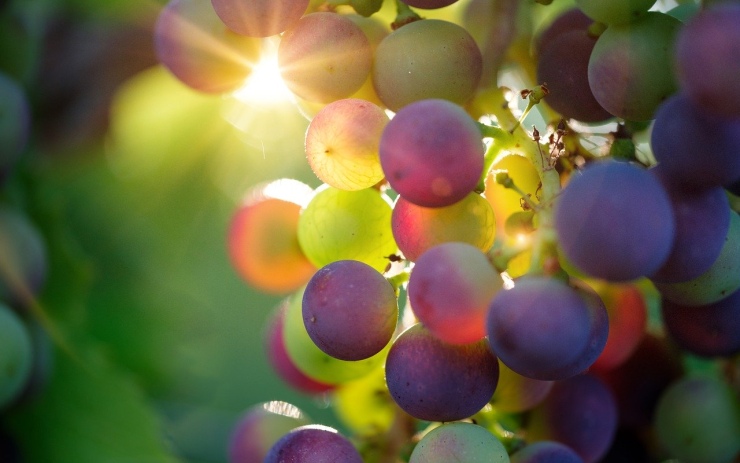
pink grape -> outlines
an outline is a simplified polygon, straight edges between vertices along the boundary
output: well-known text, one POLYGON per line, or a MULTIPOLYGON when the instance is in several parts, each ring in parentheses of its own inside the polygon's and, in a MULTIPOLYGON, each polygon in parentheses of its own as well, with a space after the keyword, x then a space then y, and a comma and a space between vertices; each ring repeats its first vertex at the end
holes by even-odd
POLYGON ((210 0, 217 15, 230 29, 239 34, 252 37, 267 37, 281 33, 287 29, 301 17, 307 9, 310 0, 210 0))

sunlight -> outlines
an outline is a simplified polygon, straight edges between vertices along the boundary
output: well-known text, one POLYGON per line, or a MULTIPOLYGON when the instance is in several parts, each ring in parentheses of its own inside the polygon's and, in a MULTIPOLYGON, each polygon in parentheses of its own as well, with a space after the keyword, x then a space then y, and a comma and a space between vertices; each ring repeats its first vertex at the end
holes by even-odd
POLYGON ((280 72, 277 55, 277 44, 271 41, 266 40, 263 46, 261 59, 253 68, 251 73, 244 85, 233 93, 234 98, 244 103, 266 105, 293 100, 293 95, 283 82, 280 72))

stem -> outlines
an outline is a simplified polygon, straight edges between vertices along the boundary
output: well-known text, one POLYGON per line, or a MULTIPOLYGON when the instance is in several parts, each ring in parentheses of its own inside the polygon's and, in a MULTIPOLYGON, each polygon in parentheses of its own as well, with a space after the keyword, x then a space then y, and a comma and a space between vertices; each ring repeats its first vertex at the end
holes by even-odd
POLYGON ((397 274, 391 277, 387 278, 387 280, 393 287, 397 294, 400 287, 408 281, 410 277, 410 272, 408 269, 404 269, 404 270, 397 274))
POLYGON ((422 17, 415 12, 405 3, 400 0, 395 0, 397 13, 396 17, 391 24, 391 28, 395 30, 405 25, 415 21, 423 19, 422 17))

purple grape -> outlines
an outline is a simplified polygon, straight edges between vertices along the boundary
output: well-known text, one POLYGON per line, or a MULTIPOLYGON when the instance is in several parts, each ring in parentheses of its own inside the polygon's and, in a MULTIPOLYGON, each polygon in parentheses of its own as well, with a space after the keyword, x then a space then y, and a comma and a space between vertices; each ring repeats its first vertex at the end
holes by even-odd
POLYGON ((381 351, 390 341, 395 329, 398 318, 397 300, 393 286, 376 270, 367 264, 353 260, 341 260, 326 265, 316 272, 309 282, 303 295, 302 308, 303 319, 307 332, 316 345, 327 354, 338 359, 351 361, 367 359, 381 351))
POLYGON ((305 12, 309 4, 309 0, 211 0, 212 6, 220 18, 230 29, 239 34, 254 37, 267 37, 282 33, 298 20, 305 12))
POLYGON ((604 347, 608 333, 608 319, 604 305, 595 303, 598 296, 591 294, 586 298, 584 293, 555 278, 538 276, 525 276, 516 280, 513 288, 498 293, 491 302, 486 323, 488 338, 492 350, 504 364, 517 373, 530 378, 542 380, 562 380, 580 373, 593 363, 604 347))
POLYGON ((719 115, 736 118, 740 117, 740 87, 737 80, 740 71, 740 4, 730 2, 708 8, 700 11, 687 23, 678 36, 676 46, 676 57, 678 80, 683 90, 688 93, 691 99, 707 111, 719 115))
POLYGON ((720 254, 730 226, 730 212, 729 201, 724 190, 720 187, 696 191, 687 190, 671 183, 667 178, 661 164, 649 170, 665 188, 671 202, 676 222, 676 232, 673 247, 669 256, 660 269, 649 277, 654 281, 667 282, 687 281, 699 276, 710 268, 720 254))
POLYGON ((403 198, 417 205, 427 207, 441 207, 450 205, 461 200, 474 190, 482 175, 484 148, 480 132, 474 120, 458 105, 442 99, 430 99, 412 103, 401 109, 387 125, 381 137, 380 148, 381 165, 389 183, 403 198))
POLYGON ((405 3, 410 6, 423 9, 436 9, 448 6, 458 1, 459 0, 401 0, 405 3))
POLYGON ((667 334, 681 347, 694 354, 707 357, 730 356, 740 353, 740 289, 720 301, 701 306, 685 307, 665 299, 662 302, 662 316, 667 334))
POLYGON ((594 21, 586 15, 578 8, 571 8, 560 14, 535 38, 535 49, 539 54, 552 43, 558 36, 574 31, 581 31, 586 32, 589 27, 594 21))
POLYGON ((684 94, 678 94, 661 104, 657 112, 651 135, 651 145, 655 158, 663 167, 666 176, 676 182, 698 187, 723 186, 740 178, 740 156, 737 151, 740 144, 740 119, 729 119, 715 116, 699 108, 684 94))
POLYGON ((320 425, 306 425, 294 429, 282 437, 273 445, 265 458, 263 463, 333 463, 337 462, 348 463, 363 463, 360 455, 349 440, 332 428, 320 425))
POLYGON ((561 443, 553 441, 537 441, 529 444, 513 453, 511 456, 510 463, 583 463, 583 459, 569 447, 561 443))
POLYGON ((555 208, 555 224, 561 248, 567 259, 578 269, 590 276, 616 282, 627 281, 652 274, 658 270, 669 256, 675 236, 675 220, 670 201, 660 182, 644 169, 632 164, 614 161, 602 161, 588 164, 580 174, 575 174, 559 196, 555 208))
POLYGON ((541 50, 537 64, 537 82, 546 83, 549 92, 544 101, 556 111, 565 117, 588 123, 601 122, 614 117, 598 103, 590 89, 588 81, 588 66, 591 53, 597 40, 589 36, 585 30, 573 30, 561 34, 551 39, 541 50))
POLYGON ((498 380, 498 361, 491 353, 484 340, 464 345, 455 345, 446 343, 436 338, 421 324, 416 324, 405 331, 395 340, 388 354, 386 362, 386 380, 389 392, 398 405, 411 416, 428 421, 454 421, 470 417, 484 407, 492 397, 498 380))
POLYGON ((614 438, 617 426, 618 416, 615 398, 607 386, 595 376, 585 374, 556 382, 545 401, 538 407, 533 410, 527 431, 532 440, 554 440, 571 448, 587 463, 594 463, 606 454, 614 438))

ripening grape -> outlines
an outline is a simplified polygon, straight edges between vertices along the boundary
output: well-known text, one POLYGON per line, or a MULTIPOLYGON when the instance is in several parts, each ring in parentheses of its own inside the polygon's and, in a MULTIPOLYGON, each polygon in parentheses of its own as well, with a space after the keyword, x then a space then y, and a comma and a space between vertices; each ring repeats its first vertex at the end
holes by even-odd
POLYGON ((386 387, 384 368, 380 367, 358 379, 346 382, 337 386, 332 395, 332 408, 341 422, 356 434, 362 436, 370 436, 389 431, 394 422, 398 410, 386 387))
POLYGON ((606 310, 595 295, 567 284, 559 279, 540 276, 525 276, 515 280, 513 288, 498 292, 491 302, 486 323, 489 344, 492 350, 504 364, 521 375, 540 380, 562 380, 573 376, 583 371, 591 365, 602 351, 608 332, 608 322, 606 310))
POLYGON ((552 441, 538 441, 526 445, 522 448, 514 452, 511 456, 511 463, 584 463, 582 458, 569 447, 558 442, 552 441))
POLYGON ((618 411, 615 399, 607 385, 596 377, 588 374, 582 374, 565 380, 556 382, 545 400, 532 411, 527 428, 527 439, 531 441, 552 440, 564 444, 572 449, 587 463, 597 462, 608 450, 615 435, 618 419, 618 411))
POLYGON ((8 207, 0 207, 0 301, 16 308, 22 308, 29 307, 46 283, 48 268, 48 263, 46 243, 40 231, 25 215, 8 207))
POLYGON ((473 191, 482 175, 484 149, 480 131, 474 120, 459 106, 446 100, 433 99, 415 102, 403 108, 388 124, 383 132, 380 143, 380 161, 388 183, 405 199, 422 207, 444 207, 460 201, 473 191))
POLYGON ((731 463, 740 451, 740 401, 735 391, 725 382, 709 376, 687 376, 675 382, 665 391, 657 405, 655 420, 655 431, 659 440, 671 454, 686 463, 731 463))
POLYGON ((4 304, 0 304, 0 410, 6 406, 18 397, 30 376, 33 359, 31 337, 23 321, 4 304))
POLYGON ((298 20, 306 10, 309 4, 309 0, 211 0, 213 8, 223 22, 233 31, 239 34, 252 37, 267 37, 282 33, 298 20))
POLYGON ((484 254, 472 245, 458 242, 449 242, 432 247, 420 256, 412 270, 408 284, 408 296, 415 315, 435 336, 446 342, 456 344, 466 344, 481 340, 485 335, 485 320, 489 302, 503 286, 503 281, 484 254))
POLYGON ((285 435, 273 445, 263 463, 288 463, 292 462, 309 463, 324 463, 331 462, 354 463, 363 463, 360 455, 350 441, 336 430, 327 426, 317 425, 305 425, 292 430, 285 435))
POLYGON ((492 207, 480 194, 471 193, 463 199, 449 206, 434 208, 418 206, 400 197, 396 201, 392 215, 392 228, 395 241, 406 259, 416 261, 420 255, 433 246, 447 242, 463 242, 474 246, 484 252, 488 251, 493 244, 495 236, 495 223, 492 207))
POLYGON ((458 1, 459 0, 401 0, 410 6, 423 9, 436 9, 448 6, 458 1))
POLYGON ((310 187, 296 180, 280 179, 267 184, 253 187, 247 195, 244 201, 233 214, 228 233, 228 250, 232 264, 242 278, 251 285, 265 292, 277 294, 287 294, 306 284, 316 270, 300 248, 297 235, 298 224, 301 208, 308 200, 312 193, 310 187))
POLYGON ((740 145, 740 120, 719 117, 698 107, 685 94, 677 94, 660 105, 656 114, 651 135, 651 148, 666 177, 676 183, 681 183, 697 188, 726 185, 740 177, 740 157, 737 150, 740 145))
POLYGON ((373 65, 372 78, 378 96, 388 108, 395 112, 412 102, 428 99, 444 99, 460 105, 470 100, 474 94, 481 76, 482 62, 481 53, 474 40, 464 28, 448 21, 433 19, 425 19, 412 22, 397 29, 382 41, 376 51, 373 65))
POLYGON ((381 135, 389 119, 385 112, 379 106, 361 99, 351 98, 338 100, 327 105, 314 116, 307 129, 305 141, 305 149, 308 162, 313 171, 321 181, 339 189, 352 191, 372 187, 383 179, 384 175, 381 167, 378 153, 381 135))
POLYGON ((719 255, 709 269, 699 276, 691 280, 675 283, 669 283, 653 282, 664 298, 685 306, 699 306, 714 303, 728 296, 740 288, 740 216, 734 212, 730 213, 730 226, 719 255))
POLYGON ((159 61, 177 78, 188 86, 196 90, 209 93, 222 93, 234 90, 242 85, 250 74, 259 57, 261 44, 258 39, 238 35, 226 27, 213 9, 211 2, 202 0, 170 0, 158 16, 154 32, 155 49, 159 61))
POLYGON ((327 103, 340 99, 349 97, 360 88, 369 76, 372 64, 372 52, 369 40, 360 27, 351 20, 336 13, 326 12, 316 12, 304 16, 291 28, 282 35, 278 51, 278 60, 282 77, 289 89, 299 97, 312 102, 327 103))
POLYGON ((30 105, 23 88, 13 79, 0 71, 0 186, 4 183, 28 143, 31 121, 30 105))
POLYGON ((548 394, 552 386, 553 382, 534 379, 523 376, 512 370, 499 360, 499 380, 491 402, 495 410, 507 413, 518 413, 530 410, 542 402, 548 394))
POLYGON ((384 271, 388 263, 387 257, 397 251, 390 224, 392 209, 386 197, 373 188, 355 191, 344 191, 329 186, 319 190, 301 214, 298 225, 298 239, 303 252, 314 265, 321 267, 337 260, 350 259, 361 261, 380 271, 384 271))
POLYGON ((669 255, 675 236, 675 220, 668 196, 658 180, 644 169, 629 163, 613 161, 598 161, 587 165, 580 174, 574 174, 558 198, 555 207, 555 223, 560 247, 567 258, 574 266, 587 275, 611 281, 627 281, 651 274, 658 270, 669 255))
POLYGON ((438 339, 419 322, 406 330, 393 342, 386 361, 386 382, 392 397, 403 410, 412 416, 425 421, 456 421, 471 416, 483 408, 491 398, 494 392, 498 377, 498 366, 496 357, 491 354, 484 340, 464 345, 455 345, 446 343, 438 339))
POLYGON ((676 45, 676 58, 678 79, 682 88, 694 102, 709 112, 727 117, 740 118, 740 89, 736 78, 740 73, 740 5, 729 2, 703 9, 692 18, 680 32, 676 45))
POLYGON ((622 25, 614 25, 607 28, 599 37, 591 55, 588 68, 588 80, 594 96, 601 106, 615 116, 631 120, 642 121, 652 119, 659 104, 673 94, 677 89, 676 79, 674 75, 673 48, 676 36, 682 25, 680 21, 668 15, 657 12, 647 12, 638 20, 622 25))
POLYGON ((551 22, 535 37, 534 50, 538 55, 544 48, 549 46, 560 35, 574 31, 581 31, 586 32, 594 21, 583 13, 579 8, 570 8, 561 13, 551 22))
MULTIPOLYGON (((522 199, 519 193, 500 184, 495 182, 495 175, 487 175, 485 189, 485 197, 492 206, 496 220, 496 234, 504 234, 506 221, 513 213, 523 211, 522 199)), ((500 171, 506 171, 509 177, 517 187, 530 196, 533 201, 537 203, 537 194, 540 184, 540 178, 534 166, 526 157, 518 155, 506 155, 492 165, 493 172, 500 171)))
POLYGON ((632 22, 638 19, 647 12, 657 0, 576 0, 576 5, 587 15, 594 20, 601 22, 608 25, 620 25, 632 22))
POLYGON ((245 463, 262 462, 270 449, 281 437, 293 429, 301 426, 308 425, 310 421, 301 410, 294 406, 285 402, 277 401, 272 401, 255 405, 246 410, 235 425, 230 435, 228 449, 229 463, 245 463))
POLYGON ((442 425, 425 434, 415 447, 410 457, 409 463, 447 463, 451 462, 464 463, 509 463, 509 456, 504 446, 493 434, 483 427, 475 424, 464 422, 456 422, 442 425))
POLYGON ((352 361, 366 359, 380 352, 390 341, 395 330, 398 317, 398 306, 394 288, 379 272, 366 264, 355 260, 340 260, 328 264, 317 271, 308 283, 304 292, 302 304, 303 322, 310 337, 321 350, 335 358, 352 361))

